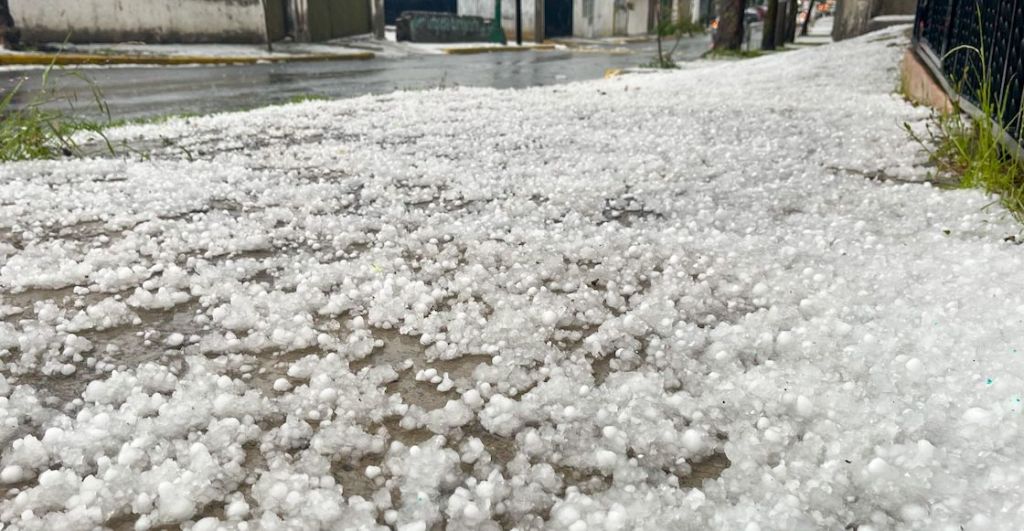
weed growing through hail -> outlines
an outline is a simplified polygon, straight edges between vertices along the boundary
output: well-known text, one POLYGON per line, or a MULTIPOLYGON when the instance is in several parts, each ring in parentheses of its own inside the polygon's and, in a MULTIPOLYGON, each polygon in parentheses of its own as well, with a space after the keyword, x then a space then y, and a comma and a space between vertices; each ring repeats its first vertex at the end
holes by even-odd
POLYGON ((25 78, 19 81, 7 90, 0 101, 0 162, 39 159, 50 159, 59 157, 80 155, 82 151, 76 140, 76 134, 80 132, 94 132, 104 141, 106 150, 113 154, 113 148, 103 133, 104 126, 111 121, 109 109, 99 88, 89 79, 79 72, 73 71, 68 74, 85 82, 90 89, 91 95, 89 105, 95 105, 97 109, 106 119, 105 123, 88 120, 76 116, 75 109, 78 102, 77 92, 60 95, 52 78, 56 63, 52 63, 42 72, 40 89, 29 97, 28 101, 22 105, 15 105, 16 98, 22 94, 25 78))
MULTIPOLYGON (((944 59, 957 54, 966 56, 964 71, 956 83, 956 94, 964 94, 963 87, 968 85, 967 80, 974 79, 977 87, 973 94, 968 94, 974 101, 979 112, 974 118, 966 116, 960 98, 954 98, 952 112, 940 115, 935 129, 930 129, 930 142, 921 142, 931 148, 931 157, 941 173, 958 177, 962 188, 982 188, 987 193, 997 195, 1002 203, 1018 222, 1024 223, 1024 161, 1006 148, 1003 142, 1007 131, 1013 129, 1023 119, 1020 114, 1013 116, 1005 127, 998 124, 995 117, 1008 116, 1009 87, 995 87, 989 58, 983 45, 973 46, 957 46, 947 53, 944 59)), ((906 124, 907 129, 915 139, 922 141, 906 124)), ((1016 142, 1023 145, 1020 137, 1016 142)), ((978 42, 985 43, 982 37, 978 42)))

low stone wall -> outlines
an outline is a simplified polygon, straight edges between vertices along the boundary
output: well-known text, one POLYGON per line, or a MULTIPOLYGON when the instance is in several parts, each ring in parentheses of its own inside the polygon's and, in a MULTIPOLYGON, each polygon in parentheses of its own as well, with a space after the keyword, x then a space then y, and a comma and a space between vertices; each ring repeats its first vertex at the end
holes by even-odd
POLYGON ((405 12, 396 20, 396 37, 398 41, 424 42, 431 43, 484 42, 489 41, 490 29, 490 23, 482 17, 470 16, 463 16, 434 12, 405 12))
POLYGON ((930 107, 942 113, 952 112, 953 106, 950 99, 939 83, 934 77, 929 69, 924 66, 914 51, 908 49, 901 63, 901 89, 905 96, 913 103, 930 107))
POLYGON ((259 43, 265 40, 266 25, 261 0, 9 0, 11 12, 25 42, 61 42, 68 39, 74 42, 115 42, 138 41, 153 43, 231 42, 242 43, 259 43))

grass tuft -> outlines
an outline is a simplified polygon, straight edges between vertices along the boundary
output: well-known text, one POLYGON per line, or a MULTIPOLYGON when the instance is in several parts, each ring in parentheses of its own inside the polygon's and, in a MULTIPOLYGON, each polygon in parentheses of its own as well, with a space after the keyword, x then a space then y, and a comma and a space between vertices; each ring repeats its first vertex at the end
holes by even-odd
MULTIPOLYGON (((978 79, 978 90, 972 95, 981 116, 972 118, 965 113, 959 98, 954 98, 952 112, 939 115, 934 127, 929 127, 929 137, 927 143, 912 131, 909 125, 904 125, 911 136, 929 148, 931 158, 940 172, 958 179, 962 188, 979 188, 990 194, 997 195, 1000 202, 1018 222, 1024 223, 1024 162, 1007 148, 1004 142, 1006 137, 1004 128, 996 123, 994 117, 1007 116, 1009 90, 1005 87, 995 87, 987 55, 984 46, 960 46, 947 53, 946 57, 955 54, 967 54, 969 59, 956 85, 956 94, 963 94, 962 88, 966 79, 978 79)), ((1008 124, 1010 129, 1021 122, 1022 116, 1017 114, 1008 124)))
POLYGON ((90 88, 89 106, 94 105, 107 120, 100 122, 79 118, 74 111, 78 103, 78 93, 60 96, 51 76, 56 66, 52 62, 42 73, 42 89, 32 96, 26 104, 16 108, 15 99, 21 94, 25 79, 21 80, 7 90, 0 101, 0 162, 57 158, 82 155, 82 150, 75 139, 79 132, 91 132, 103 139, 106 148, 112 155, 115 151, 103 132, 110 120, 110 113, 101 91, 90 79, 78 72, 70 72, 71 75, 84 81, 90 88))
MULTIPOLYGON (((757 49, 747 50, 711 49, 705 54, 705 58, 712 59, 748 59, 760 57, 767 53, 763 50, 757 49)), ((784 51, 781 47, 778 51, 784 51)))
POLYGON ((289 98, 285 103, 294 104, 315 101, 329 101, 330 98, 322 95, 309 93, 310 94, 301 94, 295 95, 289 98))

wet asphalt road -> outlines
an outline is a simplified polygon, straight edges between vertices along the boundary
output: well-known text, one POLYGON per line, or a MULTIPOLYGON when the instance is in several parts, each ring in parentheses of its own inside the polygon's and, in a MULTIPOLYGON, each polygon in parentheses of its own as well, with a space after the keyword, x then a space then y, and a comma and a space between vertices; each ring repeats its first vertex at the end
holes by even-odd
MULTIPOLYGON (((397 58, 379 58, 367 61, 307 62, 229 66, 88 68, 79 71, 100 89, 114 119, 133 119, 181 113, 199 114, 244 109, 285 102, 303 96, 338 98, 458 85, 515 88, 556 84, 602 77, 606 69, 633 67, 649 62, 655 54, 655 43, 651 41, 618 46, 618 54, 606 48, 601 51, 535 51, 464 55, 426 55, 397 58)), ((76 97, 75 114, 92 118, 100 117, 87 83, 69 70, 52 75, 51 86, 57 86, 61 95, 76 97)), ((26 105, 40 90, 42 70, 0 71, 0 84, 5 90, 25 77, 25 83, 15 99, 15 105, 26 105)), ((675 56, 677 61, 692 60, 699 57, 709 46, 709 37, 696 37, 683 40, 675 56)), ((57 103, 67 109, 67 101, 57 103)))

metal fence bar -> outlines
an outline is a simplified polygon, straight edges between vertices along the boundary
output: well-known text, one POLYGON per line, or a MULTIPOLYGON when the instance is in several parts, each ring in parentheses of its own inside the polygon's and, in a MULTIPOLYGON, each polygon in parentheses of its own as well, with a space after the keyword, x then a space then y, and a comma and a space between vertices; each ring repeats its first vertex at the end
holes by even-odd
POLYGON ((998 125, 1006 144, 1024 157, 1022 145, 1024 97, 1024 0, 919 0, 914 30, 914 49, 925 64, 930 68, 949 95, 974 117, 991 119, 998 125), (986 118, 979 107, 979 95, 983 86, 982 72, 986 73, 991 81, 996 108, 986 118), (981 63, 979 54, 969 48, 984 49, 986 65, 981 63))

